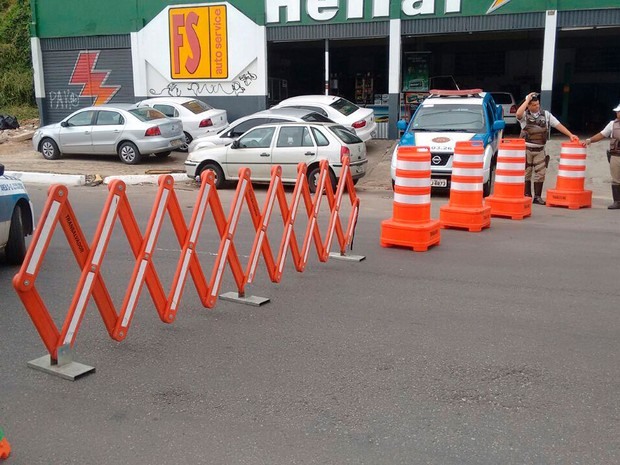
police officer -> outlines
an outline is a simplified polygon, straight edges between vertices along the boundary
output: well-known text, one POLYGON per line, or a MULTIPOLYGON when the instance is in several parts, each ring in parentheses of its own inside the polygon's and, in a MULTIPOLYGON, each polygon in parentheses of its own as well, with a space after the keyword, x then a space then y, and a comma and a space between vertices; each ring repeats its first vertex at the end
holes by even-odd
POLYGON ((525 139, 526 143, 525 195, 531 197, 531 180, 533 171, 534 183, 534 194, 533 203, 545 205, 545 201, 541 197, 549 158, 544 148, 549 136, 551 126, 556 129, 574 141, 579 141, 578 137, 573 134, 548 111, 541 111, 538 93, 530 92, 516 112, 516 117, 521 127, 521 138, 525 139))
POLYGON ((597 142, 606 138, 610 138, 610 147, 607 153, 612 181, 611 187, 612 189, 613 202, 607 209, 620 209, 620 104, 612 110, 616 113, 616 119, 608 123, 602 131, 585 140, 584 146, 588 146, 593 142, 597 142))

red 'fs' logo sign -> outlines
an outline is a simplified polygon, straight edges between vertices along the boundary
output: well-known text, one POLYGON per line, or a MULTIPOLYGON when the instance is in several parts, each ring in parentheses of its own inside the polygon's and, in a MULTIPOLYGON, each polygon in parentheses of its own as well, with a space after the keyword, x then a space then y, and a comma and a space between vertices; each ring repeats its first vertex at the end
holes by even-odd
POLYGON ((169 13, 171 79, 228 79, 227 11, 225 5, 178 8, 170 8, 169 13))

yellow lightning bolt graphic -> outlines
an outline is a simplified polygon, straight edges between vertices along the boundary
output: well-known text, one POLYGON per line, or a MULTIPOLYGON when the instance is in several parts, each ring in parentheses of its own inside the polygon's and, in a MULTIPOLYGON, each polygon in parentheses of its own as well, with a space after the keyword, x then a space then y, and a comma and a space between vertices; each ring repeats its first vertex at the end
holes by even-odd
POLYGON ((487 11, 486 14, 488 14, 498 9, 506 4, 510 2, 510 0, 494 0, 492 4, 487 11))

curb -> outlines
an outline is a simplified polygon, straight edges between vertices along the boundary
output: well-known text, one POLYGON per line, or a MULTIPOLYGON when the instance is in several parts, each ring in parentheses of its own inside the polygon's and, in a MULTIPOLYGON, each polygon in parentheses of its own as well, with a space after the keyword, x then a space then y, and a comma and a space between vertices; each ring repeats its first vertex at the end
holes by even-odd
MULTIPOLYGON (((28 172, 5 171, 6 175, 15 177, 25 183, 44 184, 48 185, 55 184, 62 184, 68 186, 82 186, 87 185, 87 175, 75 175, 50 173, 28 172)), ((126 185, 149 184, 157 184, 160 176, 165 173, 160 174, 146 175, 120 175, 108 176, 103 179, 103 184, 108 184, 114 180, 122 180, 126 185)), ((170 173, 175 182, 188 181, 192 180, 184 173, 170 173)))

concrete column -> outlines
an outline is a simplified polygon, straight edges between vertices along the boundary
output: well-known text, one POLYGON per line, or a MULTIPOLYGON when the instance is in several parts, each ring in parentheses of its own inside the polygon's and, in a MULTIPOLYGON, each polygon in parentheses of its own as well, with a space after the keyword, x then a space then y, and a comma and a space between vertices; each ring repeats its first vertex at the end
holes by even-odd
POLYGON ((545 17, 545 25, 543 51, 543 60, 541 82, 541 107, 545 109, 550 110, 552 102, 552 95, 553 79, 555 52, 555 48, 557 32, 557 10, 547 10, 545 17))
POLYGON ((388 90, 389 96, 389 118, 388 139, 397 139, 399 134, 396 124, 398 120, 400 111, 401 70, 401 19, 390 19, 389 52, 389 64, 388 62, 389 74, 388 90))
POLYGON ((33 67, 33 73, 35 96, 39 112, 40 125, 43 126, 47 121, 47 115, 45 111, 45 104, 46 94, 44 82, 44 77, 40 39, 37 37, 31 37, 31 55, 33 67))

